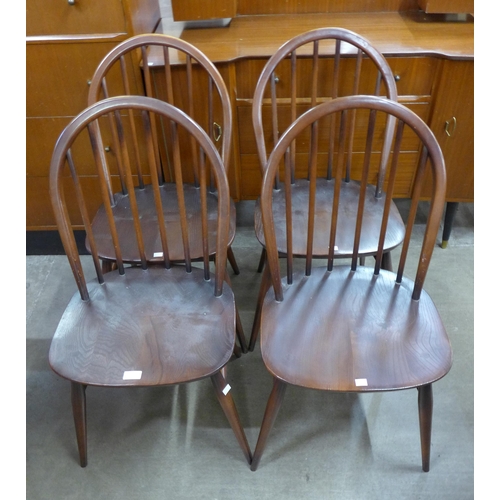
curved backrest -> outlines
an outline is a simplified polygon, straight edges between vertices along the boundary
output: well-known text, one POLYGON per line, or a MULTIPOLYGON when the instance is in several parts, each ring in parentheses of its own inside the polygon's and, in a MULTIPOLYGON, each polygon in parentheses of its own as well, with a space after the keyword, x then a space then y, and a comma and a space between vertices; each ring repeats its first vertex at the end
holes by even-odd
MULTIPOLYGON (((88 96, 88 105, 92 105, 100 99, 120 95, 143 95, 155 97, 181 109, 200 125, 217 146, 227 171, 231 148, 232 120, 231 104, 225 83, 216 67, 201 51, 187 42, 171 36, 159 34, 143 34, 130 38, 113 48, 99 65, 92 79, 88 96)), ((155 124, 153 138, 158 148, 160 170, 158 171, 159 181, 173 180, 175 174, 172 169, 173 153, 171 131, 167 123, 155 124)), ((198 171, 196 156, 193 151, 194 143, 182 141, 182 153, 191 150, 193 156, 192 181, 198 185, 198 171)), ((134 158, 140 173, 140 152, 134 152, 134 158)))
MULTIPOLYGON (((397 91, 395 81, 390 66, 382 54, 365 39, 354 32, 341 28, 320 28, 298 35, 281 46, 265 65, 262 71, 255 90, 252 107, 252 118, 260 164, 263 173, 270 152, 277 143, 281 134, 301 114, 320 103, 342 96, 363 94, 382 95, 397 102, 397 91), (303 77, 310 74, 310 78, 303 77), (302 75, 299 81, 298 75, 302 75)), ((354 148, 354 136, 357 118, 352 114, 348 132, 349 138, 344 176, 347 181, 351 178, 352 156, 354 148)), ((380 177, 377 183, 377 195, 382 188, 388 153, 388 146, 392 138, 392 127, 387 127, 386 131, 387 137, 382 147, 380 177)), ((334 153, 334 144, 325 145, 325 153, 332 157, 334 153)), ((327 178, 331 178, 331 160, 324 173, 327 178)), ((297 169, 306 170, 308 166, 301 164, 298 157, 297 169)), ((297 149, 297 157, 304 150, 298 145, 292 147, 297 149)), ((296 155, 293 150, 293 162, 296 155)), ((296 167, 292 169, 294 176, 296 167)))
MULTIPOLYGON (((335 140, 339 147, 334 174, 335 182, 331 182, 333 206, 329 230, 330 237, 327 269, 332 270, 335 249, 335 239, 339 215, 340 183, 336 180, 341 178, 348 140, 347 134, 350 115, 356 113, 365 115, 363 167, 351 264, 352 271, 356 271, 359 244, 364 215, 364 203, 367 195, 368 179, 374 172, 372 157, 375 153, 373 146, 379 123, 386 123, 390 120, 395 121, 395 130, 387 172, 388 179, 384 212, 380 225, 379 241, 374 270, 375 275, 379 274, 382 260, 383 246, 394 188, 398 173, 405 166, 404 143, 409 140, 418 142, 415 151, 419 151, 413 189, 411 205, 397 273, 396 282, 400 283, 403 276, 412 231, 428 163, 432 174, 431 204, 416 275, 413 299, 419 298, 434 246, 445 202, 446 176, 444 160, 439 144, 429 127, 412 111, 396 102, 373 96, 348 96, 318 105, 300 116, 284 133, 272 153, 267 163, 262 187, 261 202, 264 231, 267 253, 276 299, 280 301, 282 296, 282 286, 272 207, 273 201, 274 179, 280 167, 284 162, 284 180, 281 189, 285 191, 286 203, 287 276, 288 283, 293 283, 293 254, 292 250, 293 232, 292 176, 291 151, 293 142, 307 131, 308 160, 310 165, 309 200, 309 229, 305 270, 307 276, 311 271, 315 210, 315 193, 319 159, 321 152, 316 144, 321 128, 328 127, 331 119, 338 119, 339 125, 335 140)), ((357 130, 359 141, 361 130, 357 130)))
MULTIPOLYGON (((121 274, 125 273, 121 245, 116 227, 120 220, 120 212, 115 210, 109 198, 108 187, 110 167, 104 149, 104 139, 109 132, 109 117, 129 115, 134 117, 135 126, 132 131, 120 118, 114 122, 123 166, 122 175, 126 182, 133 223, 130 230, 134 235, 142 267, 147 268, 142 221, 144 207, 141 203, 140 194, 133 187, 138 178, 130 160, 134 143, 139 143, 145 153, 144 162, 144 175, 151 177, 157 224, 157 235, 162 261, 167 269, 172 265, 169 255, 169 236, 165 222, 163 203, 176 204, 176 210, 180 215, 179 225, 184 247, 184 264, 187 272, 191 272, 191 262, 189 242, 190 225, 195 223, 186 216, 183 173, 183 158, 180 154, 179 136, 186 133, 195 143, 200 167, 200 186, 198 190, 200 213, 195 230, 202 234, 203 260, 206 280, 210 279, 206 186, 209 178, 214 177, 218 193, 217 199, 218 213, 216 244, 217 257, 214 283, 216 296, 221 294, 224 277, 228 239, 230 202, 229 189, 223 162, 213 143, 201 127, 182 111, 160 100, 142 96, 123 96, 102 100, 83 111, 67 126, 58 139, 53 153, 50 170, 50 195, 60 235, 82 297, 88 299, 86 283, 72 228, 83 227, 86 231, 98 279, 103 283, 105 279, 100 263, 91 223, 93 211, 103 204, 115 250, 117 267, 121 274), (171 125, 174 152, 173 159, 176 190, 170 190, 170 199, 166 200, 155 175, 156 165, 152 118, 167 120, 171 125)), ((151 212, 151 203, 145 207, 151 212)), ((113 175, 111 182, 119 176, 113 175)))

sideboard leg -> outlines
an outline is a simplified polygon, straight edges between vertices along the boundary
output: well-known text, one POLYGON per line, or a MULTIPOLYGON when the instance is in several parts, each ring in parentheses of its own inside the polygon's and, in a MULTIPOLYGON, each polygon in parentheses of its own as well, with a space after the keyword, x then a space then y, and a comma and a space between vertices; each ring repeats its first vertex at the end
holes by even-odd
POLYGON ((441 246, 443 249, 447 247, 448 242, 451 232, 453 223, 459 204, 458 202, 447 202, 446 207, 443 233, 442 238, 442 242, 441 246))

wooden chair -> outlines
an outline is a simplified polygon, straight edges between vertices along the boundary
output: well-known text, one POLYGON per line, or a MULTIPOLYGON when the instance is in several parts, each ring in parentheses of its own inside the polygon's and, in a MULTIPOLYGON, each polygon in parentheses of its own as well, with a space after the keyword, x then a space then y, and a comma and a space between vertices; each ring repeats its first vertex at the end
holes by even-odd
POLYGON ((180 384, 211 377, 217 396, 247 460, 250 461, 251 453, 228 387, 221 372, 232 357, 235 349, 235 332, 236 312, 233 292, 225 279, 230 220, 230 197, 224 164, 212 142, 201 128, 183 112, 162 101, 142 96, 108 98, 90 107, 74 119, 62 133, 55 147, 50 170, 50 194, 58 227, 79 291, 71 299, 60 321, 50 346, 49 361, 53 371, 71 382, 71 396, 81 467, 87 465, 86 386, 124 387, 180 384), (114 122, 133 223, 131 229, 141 265, 125 265, 123 247, 117 227, 121 222, 121 208, 116 205, 108 191, 108 172, 103 137, 108 132, 110 122, 114 122), (162 253, 159 265, 150 265, 145 244, 145 223, 151 221, 142 217, 144 209, 151 210, 151 206, 142 204, 139 192, 135 190, 131 162, 132 149, 124 116, 134 115, 137 135, 142 139, 146 156, 145 171, 150 176, 156 217, 156 233, 162 253), (175 192, 163 192, 155 172, 156 168, 153 117, 157 120, 162 116, 170 125, 174 140, 175 192), (193 136, 199 158, 200 188, 198 192, 201 217, 193 221, 188 217, 178 136, 193 136), (91 219, 92 204, 103 205, 115 250, 117 269, 103 273, 97 239, 91 219), (165 224, 164 203, 178 206, 184 259, 177 265, 171 255, 171 224, 165 224), (80 223, 85 228, 97 278, 85 276, 72 229, 80 223), (207 185, 211 173, 217 188, 217 207, 216 232, 212 233, 209 224, 207 185), (198 230, 202 246, 202 263, 192 263, 190 233, 198 230), (213 265, 209 259, 212 244, 218 257, 213 265), (95 191, 102 192, 102 200, 94 200, 95 191), (98 186, 89 182, 97 177, 98 186))
MULTIPOLYGON (((89 107, 102 98, 120 95, 136 95, 144 93, 148 96, 159 98, 181 109, 202 126, 219 150, 227 172, 231 152, 232 114, 230 99, 224 82, 219 72, 205 55, 189 43, 171 36, 156 34, 145 34, 133 37, 116 46, 100 63, 91 81, 88 98, 89 107), (155 61, 162 57, 165 63, 163 68, 155 68, 155 61), (138 70, 132 60, 142 60, 142 75, 138 70), (200 92, 194 93, 194 89, 206 88, 205 93, 200 92)), ((163 191, 174 190, 173 154, 172 139, 168 126, 154 123, 154 142, 157 146, 158 176, 163 191)), ((98 238, 97 249, 100 256, 108 266, 115 262, 113 246, 106 223, 106 218, 103 206, 98 212, 94 224, 94 231, 98 238)), ((123 217, 128 217, 128 225, 124 222, 118 229, 120 236, 123 240, 124 262, 140 263, 135 242, 125 243, 126 238, 132 233, 127 227, 133 223, 125 200, 117 199, 116 203, 124 209, 123 217)), ((231 246, 235 236, 236 213, 234 204, 231 200, 230 233, 228 251, 228 259, 235 273, 240 274, 231 246)), ((185 165, 187 182, 192 183, 192 192, 199 188, 199 177, 195 154, 185 165)), ((151 186, 143 176, 139 176, 138 194, 144 204, 153 207, 153 194, 151 186)), ((182 241, 172 238, 171 251, 173 260, 182 260, 182 241)), ((116 162, 120 161, 115 137, 110 137, 107 152, 116 162)), ((191 203, 189 195, 186 199, 186 211, 195 218, 199 209, 195 195, 191 203)), ((154 263, 154 242, 146 240, 146 258, 154 263)), ((169 212, 165 217, 167 225, 174 220, 176 225, 179 215, 166 208, 169 212)), ((135 150, 133 159, 140 174, 141 168, 141 155, 135 150)), ((208 210, 215 211, 217 194, 209 189, 209 197, 214 198, 208 210)), ((202 255, 199 243, 192 250, 192 258, 196 259, 202 255)), ((193 145, 183 141, 181 151, 191 152, 193 145)), ((120 188, 125 195, 127 191, 123 178, 120 188)), ((215 257, 215 249, 211 247, 211 258, 215 257)), ((208 221, 217 219, 214 214, 208 221)))
POLYGON ((432 410, 432 385, 451 369, 452 353, 448 337, 435 305, 423 287, 439 227, 445 199, 446 180, 444 160, 439 145, 427 125, 409 109, 393 101, 373 96, 349 96, 319 105, 299 117, 283 135, 270 156, 263 182, 261 196, 262 216, 271 286, 264 300, 260 325, 262 357, 266 367, 273 376, 274 382, 263 420, 251 467, 256 470, 288 384, 328 391, 362 393, 417 388, 419 412, 423 471, 429 471, 432 410), (341 191, 340 182, 332 183, 333 199, 330 222, 326 230, 331 250, 323 263, 314 259, 314 240, 318 234, 315 225, 320 219, 314 211, 320 150, 317 143, 321 127, 336 118, 339 125, 333 138, 339 150, 332 170, 337 180, 343 176, 350 117, 355 112, 366 121, 365 146, 352 253, 350 264, 334 262, 334 250, 340 229, 341 191), (396 121, 395 135, 388 164, 386 195, 379 227, 378 247, 374 268, 358 264, 362 228, 368 215, 364 207, 371 193, 368 181, 373 167, 372 156, 376 150, 377 137, 391 115, 396 121), (409 141, 416 142, 419 155, 406 231, 396 272, 381 269, 391 207, 391 198, 398 170, 406 162, 400 153, 409 141), (292 259, 292 243, 297 227, 292 220, 295 216, 292 180, 292 146, 294 141, 307 140, 310 146, 309 219, 305 260, 292 259), (273 205, 278 197, 274 188, 275 176, 284 159, 285 167, 283 189, 285 200, 287 260, 281 277, 277 233, 282 227, 275 223, 273 205), (410 241, 424 178, 432 184, 432 197, 424 235, 419 231, 410 250, 410 241), (414 281, 404 275, 405 266, 410 269, 412 255, 416 261, 414 281))
MULTIPOLYGON (((397 101, 397 89, 391 69, 383 55, 361 36, 342 28, 323 28, 310 31, 295 37, 280 47, 264 66, 257 84, 252 105, 253 124, 261 170, 265 173, 269 152, 277 143, 281 134, 299 116, 313 106, 340 96, 362 94, 384 95, 391 100, 397 101), (297 74, 310 74, 310 81, 298 81, 297 74)), ((284 240, 284 195, 278 173, 275 182, 278 199, 275 204, 275 223, 282 228, 277 231, 279 253, 284 256, 289 250, 296 256, 306 256, 306 245, 309 178, 310 174, 305 143, 293 144, 292 188, 297 215, 294 219, 295 236, 291 250, 287 249, 284 240)), ((361 145, 356 139, 357 116, 353 115, 348 126, 348 137, 344 178, 340 181, 342 194, 335 258, 350 257, 354 251, 352 246, 359 191, 361 145)), ((377 159, 381 164, 378 178, 373 177, 369 180, 374 184, 366 201, 367 218, 363 227, 358 254, 363 264, 366 256, 374 256, 377 251, 377 227, 381 218, 385 199, 382 188, 385 181, 385 169, 392 129, 387 127, 385 142, 381 142, 377 159)), ((332 205, 331 194, 332 175, 329 156, 335 154, 329 148, 326 128, 320 138, 321 158, 316 189, 317 216, 328 222, 332 205)), ((392 202, 387 235, 385 240, 382 267, 391 270, 391 251, 401 243, 404 232, 404 225, 396 205, 392 202)), ((253 350, 258 336, 258 327, 263 297, 270 285, 268 273, 264 271, 248 350, 253 350)), ((260 204, 257 200, 255 212, 255 229, 257 238, 263 247, 259 268, 262 272, 266 255, 260 204)), ((328 239, 318 234, 314 241, 313 256, 323 258, 329 254, 328 239)))

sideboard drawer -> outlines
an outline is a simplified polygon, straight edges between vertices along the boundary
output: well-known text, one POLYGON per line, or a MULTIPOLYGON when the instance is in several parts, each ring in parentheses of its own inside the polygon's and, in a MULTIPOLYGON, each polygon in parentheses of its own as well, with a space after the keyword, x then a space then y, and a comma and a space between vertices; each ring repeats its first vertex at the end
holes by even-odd
MULTIPOLYGON (((437 60, 429 57, 391 57, 387 59, 395 77, 397 84, 398 96, 430 96, 437 67, 437 60)), ((237 62, 236 80, 237 94, 237 99, 245 100, 252 99, 258 79, 268 59, 248 59, 237 62)), ((329 84, 332 80, 333 70, 333 60, 331 56, 322 58, 318 78, 319 82, 318 97, 332 97, 331 89, 329 84)), ((309 86, 312 63, 310 59, 299 59, 297 66, 298 96, 305 95, 310 95, 309 86)), ((339 92, 339 96, 352 94, 351 83, 355 69, 355 58, 349 57, 341 60, 341 75, 346 75, 341 80, 339 92)), ((371 61, 365 60, 362 68, 363 76, 359 93, 373 94, 377 74, 377 70, 371 61)), ((290 66, 289 60, 279 66, 276 72, 277 83, 276 88, 277 96, 284 95, 290 96, 290 66)))
POLYGON ((26 36, 38 36, 60 34, 112 33, 125 33, 126 29, 122 1, 118 0, 93 1, 83 0, 75 0, 71 2, 67 0, 26 0, 26 36))

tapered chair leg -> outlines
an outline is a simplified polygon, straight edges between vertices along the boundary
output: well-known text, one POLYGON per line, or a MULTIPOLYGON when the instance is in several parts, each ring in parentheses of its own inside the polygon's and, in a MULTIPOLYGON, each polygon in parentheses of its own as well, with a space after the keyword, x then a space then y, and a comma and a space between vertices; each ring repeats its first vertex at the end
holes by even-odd
MULTIPOLYGON (((243 329, 243 327, 237 306, 236 308, 236 331, 239 343, 241 348, 241 352, 245 353, 248 352, 248 349, 243 329)), ((225 273, 225 280, 231 288, 231 283, 229 275, 227 271, 225 273)), ((239 357, 236 352, 235 354, 238 358, 239 357)))
POLYGON ((218 372, 211 377, 211 379, 219 402, 227 418, 246 459, 249 464, 252 462, 252 457, 250 448, 239 418, 234 401, 229 391, 228 385, 222 373, 218 372))
POLYGON ((235 258, 231 245, 227 249, 227 257, 232 268, 234 273, 239 276, 240 272, 240 271, 235 258))
POLYGON ((265 247, 264 249, 263 247, 261 254, 258 266, 257 272, 261 273, 263 269, 266 262, 267 254, 265 247))
POLYGON ((86 386, 75 382, 71 382, 71 398, 78 448, 81 467, 87 467, 87 436, 86 413, 86 394, 85 396, 86 386))
POLYGON ((430 468, 430 457, 431 435, 433 404, 432 384, 428 384, 418 388, 418 402, 419 412, 420 432, 421 442, 422 464, 422 468, 424 472, 428 472, 430 468))
POLYGON ((285 391, 287 384, 276 378, 274 378, 274 383, 266 408, 258 439, 251 465, 251 470, 255 471, 258 466, 264 450, 268 437, 284 398, 285 391))
POLYGON ((257 340, 260 328, 260 321, 262 309, 263 302, 266 294, 270 286, 271 282, 269 271, 267 265, 265 265, 258 296, 256 309, 254 317, 251 335, 248 347, 248 351, 253 351, 257 340))
POLYGON ((392 262, 391 252, 385 252, 382 257, 381 268, 388 271, 393 271, 392 262))

